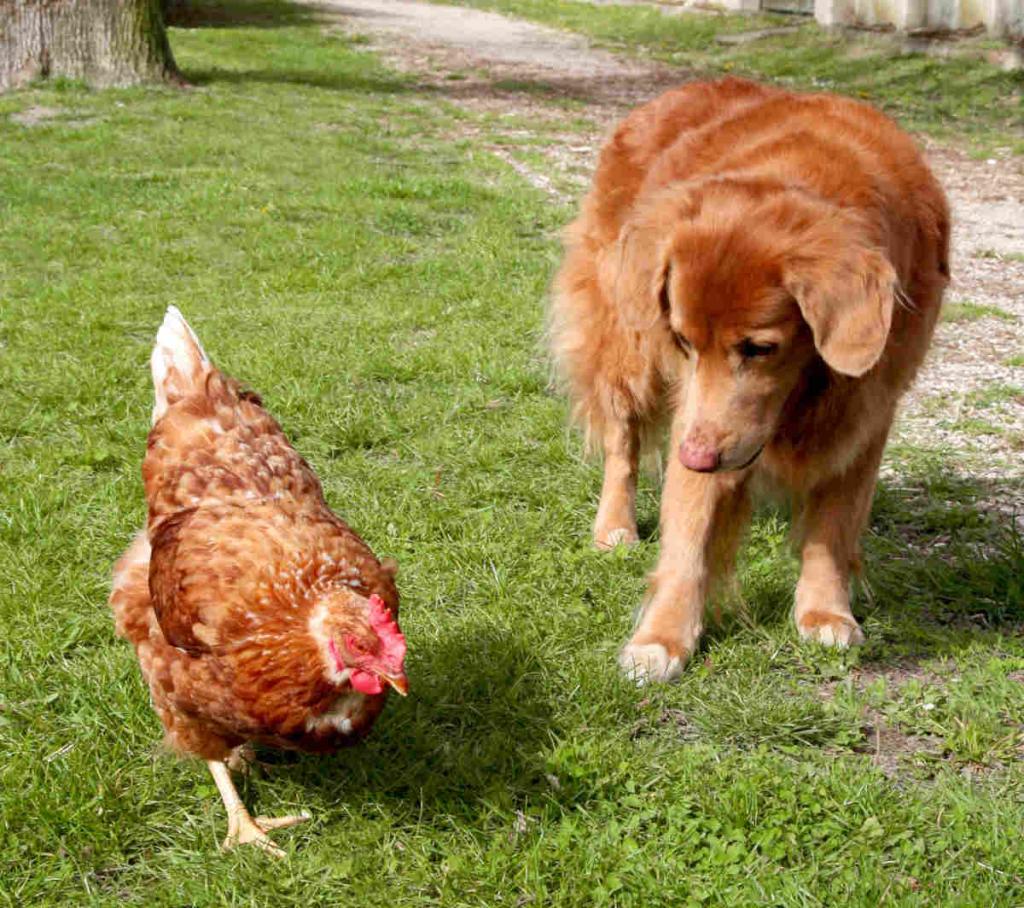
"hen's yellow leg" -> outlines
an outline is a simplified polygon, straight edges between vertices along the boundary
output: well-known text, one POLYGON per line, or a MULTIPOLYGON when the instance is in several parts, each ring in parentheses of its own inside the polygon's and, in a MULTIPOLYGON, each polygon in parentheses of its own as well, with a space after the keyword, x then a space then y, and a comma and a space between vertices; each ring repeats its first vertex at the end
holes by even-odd
POLYGON ((307 814, 274 818, 261 816, 253 819, 242 802, 232 780, 229 768, 225 762, 211 759, 207 763, 224 803, 228 817, 228 834, 222 846, 225 850, 233 848, 236 844, 254 844, 263 851, 276 857, 285 857, 285 852, 272 842, 267 833, 273 829, 290 827, 309 819, 307 814))

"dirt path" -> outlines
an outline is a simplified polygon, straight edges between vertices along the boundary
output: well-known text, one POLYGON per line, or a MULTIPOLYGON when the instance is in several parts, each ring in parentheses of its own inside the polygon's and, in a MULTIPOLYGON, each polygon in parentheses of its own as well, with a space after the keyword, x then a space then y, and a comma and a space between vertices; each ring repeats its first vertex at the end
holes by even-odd
MULTIPOLYGON (((483 115, 464 128, 530 182, 561 202, 574 202, 584 189, 604 133, 628 108, 689 77, 687 71, 620 57, 591 47, 581 37, 487 12, 406 0, 322 0, 317 4, 331 20, 329 27, 364 35, 392 66, 416 75, 419 86, 469 110, 483 115)), ((932 354, 904 408, 894 438, 920 446, 958 453, 966 474, 1000 482, 999 494, 1024 512, 1024 299, 1024 160, 1007 156, 979 161, 959 150, 924 140, 933 166, 947 189, 954 211, 954 282, 948 297, 954 319, 941 324, 932 354)))
POLYGON ((544 69, 575 78, 619 74, 623 68, 621 61, 609 54, 591 49, 584 38, 555 31, 493 13, 459 7, 435 5, 407 0, 329 0, 319 5, 328 7, 350 19, 355 29, 392 40, 464 54, 483 64, 532 69, 544 69))

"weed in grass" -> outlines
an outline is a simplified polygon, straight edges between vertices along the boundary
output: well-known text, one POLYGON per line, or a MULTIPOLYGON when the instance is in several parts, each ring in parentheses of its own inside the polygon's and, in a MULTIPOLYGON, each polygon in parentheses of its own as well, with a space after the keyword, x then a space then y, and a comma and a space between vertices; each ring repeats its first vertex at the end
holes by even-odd
POLYGON ((975 303, 967 300, 948 302, 943 305, 940 315, 940 320, 946 323, 965 323, 979 320, 985 318, 994 318, 1006 321, 1015 321, 1016 317, 1011 313, 996 306, 975 303))
POLYGON ((1024 388, 1018 386, 1002 384, 993 384, 983 389, 970 393, 966 398, 969 404, 980 409, 986 409, 1006 404, 1013 404, 1024 407, 1024 388))
POLYGON ((1024 262, 1024 253, 1010 252, 1003 252, 991 249, 983 249, 975 252, 975 257, 985 259, 993 259, 998 261, 1011 262, 1024 262))

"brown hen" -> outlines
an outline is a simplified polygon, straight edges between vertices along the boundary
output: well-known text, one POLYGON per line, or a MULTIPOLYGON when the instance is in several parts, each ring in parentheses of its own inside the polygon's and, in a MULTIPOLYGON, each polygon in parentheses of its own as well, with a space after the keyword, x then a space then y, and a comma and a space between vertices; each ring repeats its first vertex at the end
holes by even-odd
POLYGON ((226 761, 251 742, 321 753, 360 739, 384 708, 388 687, 406 693, 405 641, 396 623, 398 604, 393 564, 380 562, 366 544, 327 507, 318 479, 255 396, 215 369, 180 313, 171 306, 158 333, 151 363, 156 399, 143 470, 149 522, 115 566, 111 602, 118 634, 133 643, 169 744, 177 751, 206 759, 228 811, 229 829, 225 847, 250 841, 276 856, 284 853, 268 839, 267 831, 299 822, 306 817, 251 818, 236 792, 226 761))

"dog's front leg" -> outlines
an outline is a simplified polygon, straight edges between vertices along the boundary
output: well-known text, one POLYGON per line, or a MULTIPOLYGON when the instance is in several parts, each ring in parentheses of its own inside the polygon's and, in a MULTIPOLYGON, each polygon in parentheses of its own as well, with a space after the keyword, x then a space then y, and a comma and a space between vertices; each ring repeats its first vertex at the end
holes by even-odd
POLYGON ((885 440, 883 436, 869 446, 846 473, 823 483, 808 494, 800 514, 802 539, 801 546, 802 566, 796 592, 794 618, 801 637, 829 645, 843 647, 864 642, 864 636, 850 608, 850 575, 859 569, 859 539, 868 518, 885 440))
MULTIPOLYGON (((685 662, 695 650, 702 630, 705 602, 711 583, 722 573, 731 568, 738 540, 749 514, 746 472, 696 473, 682 466, 677 456, 672 456, 667 469, 661 509, 661 549, 659 561, 633 636, 620 655, 620 666, 639 681, 668 681, 679 675, 685 662)), ((678 445, 674 442, 671 451, 678 451, 678 445)))

